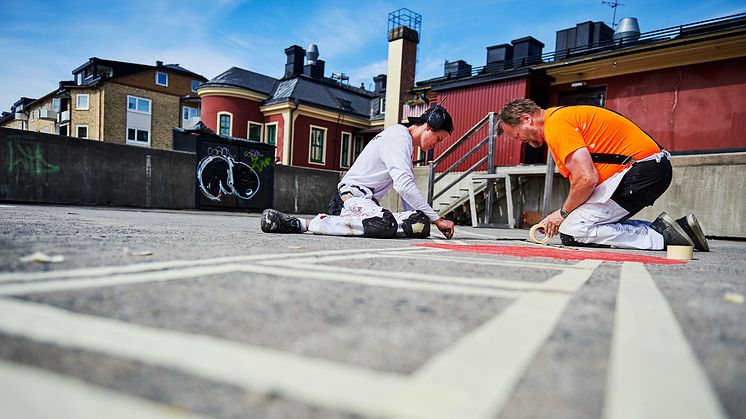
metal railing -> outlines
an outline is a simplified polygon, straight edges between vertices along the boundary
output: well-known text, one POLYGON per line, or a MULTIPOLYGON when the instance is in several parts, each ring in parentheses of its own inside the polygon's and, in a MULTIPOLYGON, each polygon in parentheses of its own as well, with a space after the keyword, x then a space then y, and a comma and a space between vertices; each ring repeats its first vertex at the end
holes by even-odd
MULTIPOLYGON (((432 206, 434 200, 449 190, 487 161, 487 173, 493 174, 495 171, 494 161, 495 139, 496 141, 495 128, 496 118, 494 112, 490 112, 455 142, 443 153, 437 158, 429 162, 428 203, 432 206), (460 148, 468 139, 472 137, 482 128, 488 124, 489 128, 487 136, 444 171, 436 176, 435 169, 450 155, 460 148), (453 171, 463 163, 470 157, 481 150, 486 144, 488 148, 486 155, 464 172, 456 179, 442 189, 438 193, 434 193, 435 184, 444 179, 445 176, 453 171)), ((487 205, 491 207, 494 193, 492 186, 493 180, 488 180, 488 188, 487 205)))

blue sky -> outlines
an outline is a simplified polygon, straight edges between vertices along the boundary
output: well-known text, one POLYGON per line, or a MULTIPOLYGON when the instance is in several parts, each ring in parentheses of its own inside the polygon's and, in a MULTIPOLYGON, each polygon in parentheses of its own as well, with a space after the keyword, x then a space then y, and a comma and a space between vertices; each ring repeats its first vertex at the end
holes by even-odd
MULTIPOLYGON (((326 61, 326 75, 342 72, 350 76, 350 84, 371 86, 373 76, 386 72, 387 38, 387 13, 405 7, 423 15, 417 81, 442 75, 444 61, 462 59, 475 66, 485 65, 486 47, 530 35, 545 43, 544 52, 554 51, 555 32, 587 20, 611 23, 613 10, 598 0, 545 1, 541 0, 465 1, 441 0, 419 1, 300 1, 296 2, 240 0, 164 0, 94 1, 0 0, 0 54, 4 63, 0 68, 0 110, 7 110, 21 96, 37 98, 55 89, 59 81, 72 79, 71 70, 93 57, 155 65, 156 60, 179 64, 210 79, 233 65, 279 78, 283 74, 285 61, 284 48, 294 44, 304 47, 316 42, 322 59, 326 61)), ((625 5, 617 8, 617 19, 628 16, 637 17, 643 32, 746 11, 744 1, 666 0, 662 1, 620 0, 625 5)))

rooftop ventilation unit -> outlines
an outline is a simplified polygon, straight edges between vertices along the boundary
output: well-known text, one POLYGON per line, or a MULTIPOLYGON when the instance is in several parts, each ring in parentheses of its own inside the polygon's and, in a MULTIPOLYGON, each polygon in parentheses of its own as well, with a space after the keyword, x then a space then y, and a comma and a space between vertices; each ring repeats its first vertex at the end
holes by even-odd
POLYGON ((310 44, 306 52, 306 64, 308 64, 315 65, 318 58, 319 54, 318 48, 316 44, 310 44))
POLYGON ((613 40, 616 42, 625 43, 629 43, 634 42, 638 40, 640 36, 640 30, 638 22, 636 18, 630 17, 625 17, 620 20, 616 30, 613 36, 613 40))

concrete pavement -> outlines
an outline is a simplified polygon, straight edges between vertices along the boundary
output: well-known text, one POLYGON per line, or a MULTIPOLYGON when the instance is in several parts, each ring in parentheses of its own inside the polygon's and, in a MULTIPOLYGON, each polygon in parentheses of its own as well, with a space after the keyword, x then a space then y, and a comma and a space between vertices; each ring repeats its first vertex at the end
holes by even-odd
POLYGON ((746 294, 746 242, 711 240, 712 253, 696 253, 693 262, 669 265, 664 253, 616 250, 578 250, 525 243, 526 231, 457 228, 454 240, 447 241, 438 233, 424 240, 382 240, 260 233, 258 214, 187 211, 167 211, 2 204, 0 214, 0 417, 100 417, 104 407, 133 417, 270 417, 525 418, 746 417, 746 305, 725 302, 726 293, 746 294), (60 264, 23 263, 18 259, 38 251, 66 257, 60 264))

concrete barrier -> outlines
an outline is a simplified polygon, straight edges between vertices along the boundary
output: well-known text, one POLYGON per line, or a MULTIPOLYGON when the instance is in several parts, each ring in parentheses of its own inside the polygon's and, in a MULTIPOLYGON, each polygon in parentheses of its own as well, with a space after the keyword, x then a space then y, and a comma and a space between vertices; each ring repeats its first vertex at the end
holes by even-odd
POLYGON ((151 149, 13 129, 0 128, 0 200, 37 203, 75 204, 180 209, 194 207, 195 176, 195 154, 151 149))
POLYGON ((275 169, 275 183, 274 208, 284 212, 299 214, 309 214, 326 213, 330 196, 335 190, 342 176, 340 172, 279 165, 275 169))

